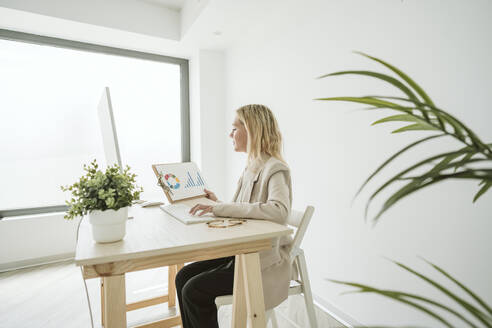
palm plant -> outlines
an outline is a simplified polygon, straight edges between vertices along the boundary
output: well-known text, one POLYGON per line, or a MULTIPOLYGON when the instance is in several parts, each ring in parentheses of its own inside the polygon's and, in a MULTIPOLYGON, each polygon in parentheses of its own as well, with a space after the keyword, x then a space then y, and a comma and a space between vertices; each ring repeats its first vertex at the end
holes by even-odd
POLYGON ((372 77, 390 84, 400 90, 407 97, 381 96, 343 97, 319 98, 316 100, 333 101, 341 101, 365 104, 370 106, 368 110, 387 109, 393 110, 399 113, 376 121, 372 125, 390 122, 404 122, 409 124, 393 131, 394 134, 409 131, 430 131, 436 133, 418 140, 405 147, 389 158, 370 175, 358 190, 356 197, 372 179, 385 167, 402 154, 419 145, 437 138, 450 137, 456 139, 464 146, 452 152, 446 152, 432 156, 409 167, 394 176, 372 193, 366 205, 365 216, 367 218, 369 207, 374 198, 396 182, 407 181, 405 185, 388 198, 373 219, 374 224, 378 221, 381 215, 403 198, 419 190, 439 182, 450 179, 470 179, 479 180, 480 188, 473 198, 473 203, 488 190, 492 187, 492 166, 488 168, 474 168, 469 165, 483 163, 492 164, 492 144, 485 144, 473 131, 451 114, 437 107, 421 87, 402 71, 380 59, 362 53, 358 53, 381 64, 393 71, 400 79, 381 73, 369 71, 342 71, 324 75, 319 78, 343 75, 359 75, 372 77), (427 166, 431 167, 424 173, 416 174, 417 170, 421 170, 427 166))
MULTIPOLYGON (((442 312, 450 314, 464 323, 468 327, 474 328, 485 327, 489 328, 492 327, 492 311, 491 307, 472 291, 438 266, 427 261, 431 266, 459 287, 463 291, 474 300, 476 304, 470 302, 452 292, 439 283, 403 264, 398 262, 393 262, 398 266, 416 276, 441 292, 458 305, 460 309, 457 310, 429 298, 406 292, 376 288, 359 283, 335 280, 329 279, 335 283, 358 288, 357 290, 344 293, 374 293, 386 297, 414 308, 430 316, 440 322, 445 326, 451 328, 456 327, 432 308, 428 308, 429 305, 441 310, 442 312), (467 313, 469 317, 474 318, 475 322, 463 315, 460 311, 467 313)), ((457 327, 464 327, 461 324, 457 327)))
MULTIPOLYGON (((372 125, 390 122, 404 122, 406 125, 393 131, 394 134, 410 131, 431 131, 431 135, 420 139, 408 145, 384 161, 364 182, 355 194, 356 198, 370 181, 390 163, 407 151, 417 146, 436 139, 446 137, 454 138, 463 145, 455 150, 434 155, 411 165, 388 180, 373 192, 366 203, 365 218, 367 218, 369 207, 373 200, 390 186, 402 181, 406 183, 384 201, 382 206, 372 220, 375 225, 382 215, 399 201, 417 191, 439 182, 450 179, 467 179, 478 180, 480 188, 474 196, 473 203, 492 187, 492 144, 486 144, 468 127, 451 114, 436 106, 424 90, 407 75, 397 68, 380 59, 358 52, 362 55, 384 66, 395 73, 397 77, 377 72, 361 70, 342 71, 324 75, 319 78, 344 75, 355 75, 372 77, 396 87, 405 96, 378 96, 317 98, 317 100, 332 101, 342 101, 369 105, 369 110, 390 109, 398 113, 376 121, 372 125), (485 164, 485 168, 477 168, 475 164, 485 164)), ((433 309, 436 308, 453 315, 469 327, 492 327, 492 308, 468 288, 438 266, 428 262, 433 268, 450 280, 475 301, 475 305, 453 293, 437 282, 401 263, 395 262, 395 264, 433 286, 459 305, 460 310, 455 309, 425 297, 405 292, 381 289, 353 282, 330 280, 336 283, 358 288, 351 292, 364 293, 375 293, 402 303, 417 309, 436 319, 447 327, 454 327, 451 323, 433 309), (464 310, 474 321, 459 312, 464 310)))

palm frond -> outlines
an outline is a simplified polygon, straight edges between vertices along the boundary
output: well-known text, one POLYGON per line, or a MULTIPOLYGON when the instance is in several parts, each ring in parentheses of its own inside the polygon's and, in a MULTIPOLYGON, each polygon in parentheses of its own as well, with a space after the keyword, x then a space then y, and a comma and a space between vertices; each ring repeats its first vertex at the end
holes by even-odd
POLYGON ((418 99, 414 93, 405 84, 401 82, 397 79, 388 75, 376 72, 368 71, 342 71, 338 72, 332 73, 318 77, 323 78, 332 76, 345 75, 359 75, 373 77, 382 81, 387 82, 396 87, 408 96, 412 100, 418 101, 418 99))
POLYGON ((406 185, 386 200, 382 207, 373 220, 375 225, 379 219, 381 215, 403 198, 421 189, 442 181, 444 180, 453 178, 458 179, 467 179, 486 180, 492 182, 492 169, 478 169, 474 170, 468 170, 456 173, 448 174, 441 174, 437 173, 432 177, 414 177, 411 182, 406 185))
POLYGON ((448 135, 453 137, 464 143, 475 147, 488 156, 492 157, 492 149, 484 143, 481 140, 473 131, 455 117, 448 113, 432 105, 426 104, 419 101, 400 97, 383 96, 371 95, 373 96, 355 97, 338 97, 318 98, 315 100, 339 101, 370 104, 373 105, 377 104, 376 110, 385 108, 404 112, 423 123, 422 121, 435 128, 442 131, 448 135), (387 101, 388 99, 413 103, 412 106, 407 106, 393 102, 387 101), (417 110, 425 115, 420 116, 412 111, 417 110), (381 100, 379 103, 377 100, 381 100))
MULTIPOLYGON (((405 152, 432 139, 449 136, 464 144, 463 148, 429 157, 406 168, 385 182, 371 194, 366 204, 364 217, 367 219, 369 208, 375 197, 397 182, 409 181, 387 198, 373 219, 375 225, 382 215, 401 200, 417 191, 445 180, 454 179, 479 180, 479 189, 472 200, 475 202, 492 187, 492 168, 474 168, 475 164, 490 163, 492 159, 492 144, 485 143, 467 126, 451 114, 436 106, 424 90, 406 74, 394 66, 380 59, 361 52, 357 53, 384 66, 394 73, 396 77, 381 73, 361 70, 342 71, 324 75, 319 78, 347 75, 365 76, 374 78, 394 86, 408 97, 382 96, 374 95, 358 97, 332 97, 320 98, 316 100, 349 102, 370 105, 370 110, 383 109, 393 110, 399 113, 374 121, 372 125, 393 122, 398 122, 406 124, 391 133, 399 133, 411 131, 441 132, 413 142, 390 157, 369 176, 358 190, 354 198, 358 196, 368 183, 389 164, 405 152)), ((395 264, 433 286, 459 305, 461 310, 472 316, 486 327, 492 328, 492 309, 478 296, 438 266, 427 261, 435 269, 458 286, 478 304, 477 306, 457 295, 435 281, 403 264, 393 261, 395 264)), ((415 308, 427 314, 448 327, 452 326, 447 320, 432 310, 413 301, 421 302, 438 308, 452 314, 473 328, 478 328, 475 324, 456 310, 428 298, 408 293, 390 290, 384 290, 356 283, 332 280, 333 282, 358 288, 357 293, 376 293, 415 308)))
POLYGON ((358 283, 329 279, 328 280, 335 283, 357 288, 358 290, 348 291, 341 294, 358 293, 374 293, 405 304, 415 308, 427 314, 450 328, 451 324, 446 319, 439 315, 431 309, 412 301, 418 301, 445 311, 465 322, 469 327, 478 328, 476 324, 467 318, 461 311, 482 323, 485 327, 492 328, 492 312, 490 306, 485 303, 482 299, 440 267, 424 259, 429 264, 435 269, 458 286, 476 301, 482 307, 487 311, 484 312, 466 300, 452 292, 441 284, 405 265, 396 261, 389 260, 411 274, 416 276, 421 280, 429 284, 441 292, 458 305, 460 309, 454 309, 449 306, 428 298, 414 294, 400 291, 381 289, 358 283))
POLYGON ((374 122, 371 124, 374 125, 389 122, 408 122, 423 123, 421 124, 427 123, 426 121, 409 114, 398 114, 381 119, 374 122))
POLYGON ((394 66, 382 60, 372 56, 365 54, 366 53, 356 51, 355 53, 359 54, 368 58, 372 60, 380 63, 388 68, 395 73, 400 77, 407 83, 421 96, 425 103, 429 104, 430 105, 434 105, 434 104, 430 98, 420 86, 407 75, 400 70, 394 66))
POLYGON ((327 98, 317 98, 314 100, 333 101, 342 101, 358 103, 370 105, 374 106, 378 108, 388 108, 404 112, 411 112, 413 107, 406 107, 399 104, 374 97, 329 97, 327 98))
POLYGON ((389 158, 374 171, 364 182, 358 190, 354 198, 357 197, 364 188, 372 179, 379 172, 390 163, 402 154, 410 149, 420 144, 432 139, 439 138, 445 136, 445 134, 441 134, 439 135, 435 135, 424 138, 410 144, 399 151, 393 155, 389 158))
MULTIPOLYGON (((453 137, 467 146, 455 152, 449 153, 445 156, 438 155, 413 165, 386 182, 371 195, 367 201, 364 218, 367 220, 368 209, 375 196, 392 184, 397 181, 408 180, 413 180, 387 199, 379 213, 372 219, 375 224, 383 213, 401 199, 424 187, 449 178, 474 179, 479 177, 475 175, 465 174, 452 175, 448 174, 441 174, 444 168, 449 168, 449 163, 453 163, 455 172, 466 167, 474 156, 481 154, 492 160, 492 146, 485 143, 467 126, 455 117, 436 106, 424 90, 406 74, 394 66, 380 59, 357 51, 357 53, 381 64, 396 74, 397 78, 381 73, 370 71, 358 70, 342 71, 324 75, 319 78, 346 75, 355 75, 372 77, 390 84, 405 94, 409 98, 389 96, 337 97, 318 98, 317 100, 349 102, 370 105, 372 109, 388 109, 397 111, 399 114, 386 117, 373 122, 372 125, 393 122, 411 123, 392 131, 392 133, 399 133, 411 131, 420 131, 441 132, 442 134, 432 136, 418 141, 406 147, 392 156, 373 172, 359 189, 353 198, 357 197, 370 180, 392 161, 404 152, 413 147, 435 137, 447 135, 453 137), (408 177, 404 175, 425 164, 429 164, 436 160, 441 160, 433 169, 418 177, 408 177), (463 155, 461 160, 456 159, 463 155)), ((484 184, 472 199, 474 203, 492 187, 487 177, 484 184)))
MULTIPOLYGON (((473 328, 479 328, 475 324, 461 314, 457 311, 449 307, 431 299, 421 296, 409 293, 399 291, 379 289, 374 287, 357 283, 334 280, 329 280, 336 283, 358 288, 359 290, 345 292, 341 294, 360 293, 374 293, 379 294, 383 296, 389 297, 398 301, 401 301, 401 299, 411 299, 419 301, 434 306, 452 314, 473 328)), ((409 305, 411 304, 405 303, 409 305)))
POLYGON ((418 123, 410 125, 398 129, 391 132, 394 133, 398 133, 408 131, 423 131, 427 130, 432 131, 437 131, 441 130, 429 124, 425 123, 418 123))
POLYGON ((475 153, 469 153, 465 155, 464 155, 462 159, 459 161, 457 161, 455 166, 454 169, 455 172, 466 163, 471 159, 473 159, 471 158, 477 154, 475 153))
POLYGON ((488 181, 482 180, 484 182, 482 187, 476 194, 473 199, 473 203, 474 203, 486 192, 492 187, 492 181, 488 181))
POLYGON ((454 328, 450 323, 441 316, 429 309, 417 303, 410 301, 403 297, 400 297, 390 292, 388 292, 368 286, 356 283, 333 280, 329 279, 334 283, 346 285, 360 288, 360 290, 354 293, 372 292, 386 297, 402 303, 406 304, 419 310, 425 313, 434 318, 448 327, 454 328))
POLYGON ((453 300, 461 306, 468 311, 469 314, 473 316, 485 325, 485 327, 492 327, 492 325, 487 317, 491 318, 475 306, 471 304, 462 298, 453 293, 443 286, 422 274, 401 263, 395 261, 391 261, 400 267, 430 284, 437 289, 453 300))
POLYGON ((462 148, 457 151, 442 153, 423 160, 417 163, 402 171, 394 176, 381 186, 374 192, 370 196, 366 204, 365 213, 364 217, 367 218, 368 210, 370 205, 375 197, 389 186, 395 182, 399 181, 405 174, 412 172, 412 171, 421 167, 424 165, 430 164, 437 160, 441 160, 446 157, 451 156, 460 155, 470 153, 477 153, 473 149, 467 146, 462 148))
MULTIPOLYGON (((400 97, 384 96, 371 96, 372 98, 377 99, 385 100, 386 99, 393 100, 397 100, 405 102, 410 102, 415 106, 420 108, 421 107, 427 108, 435 115, 437 115, 436 118, 444 119, 449 125, 453 129, 457 136, 469 137, 473 143, 487 154, 491 154, 492 150, 491 146, 486 144, 467 126, 455 117, 454 116, 435 106, 410 99, 400 97)), ((467 140, 459 139, 460 141, 464 142, 467 140)), ((403 106, 408 108, 410 106, 403 106)))
POLYGON ((468 288, 461 283, 444 270, 435 264, 421 257, 422 259, 446 277, 453 282, 463 290, 469 295, 487 311, 490 316, 492 316, 492 308, 489 306, 479 297, 468 288))
MULTIPOLYGON (((366 104, 374 106, 374 109, 381 109, 386 108, 405 113, 408 115, 406 120, 399 120, 402 121, 407 121, 411 116, 414 121, 420 124, 407 129, 410 130, 440 130, 449 134, 444 128, 444 126, 438 118, 432 118, 428 115, 432 112, 426 108, 418 108, 414 106, 410 107, 393 102, 387 101, 378 96, 365 96, 363 97, 340 97, 318 98, 314 100, 335 101, 340 101, 358 103, 366 104), (419 111, 421 115, 417 115, 414 111, 415 110, 419 111)), ((393 122, 395 120, 393 116, 393 122)), ((403 130, 396 132, 402 132, 403 130)))

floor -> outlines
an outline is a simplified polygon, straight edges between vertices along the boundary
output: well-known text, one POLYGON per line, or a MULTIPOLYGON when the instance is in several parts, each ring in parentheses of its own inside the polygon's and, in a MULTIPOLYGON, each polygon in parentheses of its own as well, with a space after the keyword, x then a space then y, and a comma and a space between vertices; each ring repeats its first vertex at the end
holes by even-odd
MULTIPOLYGON (((71 261, 62 262, 0 273, 0 328, 29 328, 62 327, 66 328, 91 327, 91 319, 83 281, 79 268, 71 261)), ((127 297, 127 303, 133 302, 143 299, 167 294, 167 267, 131 273, 126 275, 127 297)), ((279 327, 308 327, 302 297, 293 296, 279 306, 276 310, 279 327)), ((166 303, 139 310, 128 312, 127 317, 128 326, 130 327, 154 321, 176 313, 176 308, 168 308, 166 303)), ((94 327, 101 327, 101 317, 99 279, 91 279, 86 281, 94 323, 94 327)), ((231 306, 226 306, 219 309, 219 323, 221 328, 230 328, 231 306)), ((325 313, 317 311, 319 327, 343 327, 325 313)))

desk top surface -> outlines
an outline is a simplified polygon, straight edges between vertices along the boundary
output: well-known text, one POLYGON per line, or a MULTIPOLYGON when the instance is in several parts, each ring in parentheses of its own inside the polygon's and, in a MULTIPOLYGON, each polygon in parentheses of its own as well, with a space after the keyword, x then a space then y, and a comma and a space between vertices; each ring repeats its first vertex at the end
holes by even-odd
POLYGON ((127 220, 126 235, 122 241, 104 244, 93 242, 91 227, 87 217, 84 217, 80 227, 78 241, 76 247, 75 264, 80 265, 89 265, 161 255, 201 249, 205 248, 274 238, 290 234, 294 231, 286 226, 263 220, 249 220, 241 225, 225 228, 210 228, 204 223, 186 225, 164 212, 158 207, 144 208, 135 205, 131 210, 131 215, 135 218, 127 220))

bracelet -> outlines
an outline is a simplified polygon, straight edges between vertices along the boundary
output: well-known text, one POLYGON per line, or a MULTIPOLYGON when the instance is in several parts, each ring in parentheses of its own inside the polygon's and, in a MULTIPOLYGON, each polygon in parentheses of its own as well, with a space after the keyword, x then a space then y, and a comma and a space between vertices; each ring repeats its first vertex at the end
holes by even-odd
POLYGON ((244 224, 242 223, 248 222, 244 219, 215 219, 215 220, 208 222, 207 221, 207 226, 211 228, 226 228, 234 226, 244 224))

